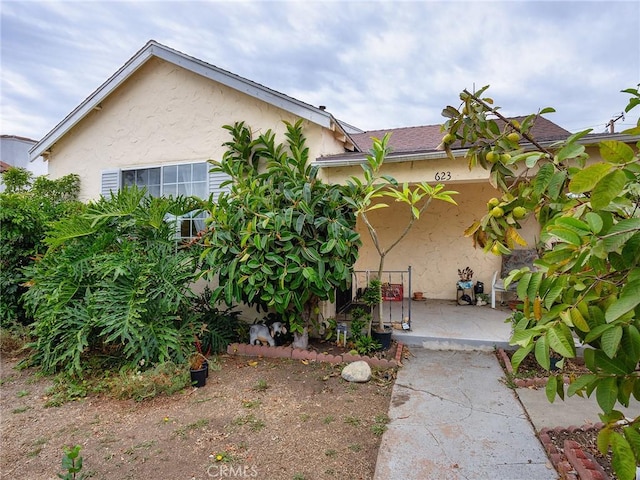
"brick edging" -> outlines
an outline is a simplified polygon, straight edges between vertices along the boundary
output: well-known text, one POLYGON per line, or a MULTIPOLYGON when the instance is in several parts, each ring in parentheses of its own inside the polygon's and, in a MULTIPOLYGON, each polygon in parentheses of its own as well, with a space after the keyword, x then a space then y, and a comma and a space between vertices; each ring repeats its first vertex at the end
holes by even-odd
MULTIPOLYGON (((513 378, 512 380, 514 385, 518 388, 541 387, 546 386, 547 381, 547 377, 532 377, 530 378, 513 378)), ((504 350, 505 349, 499 348, 498 353, 502 361, 505 366, 505 368, 509 374, 513 374, 513 368, 509 357, 504 350)), ((570 379, 567 375, 563 375, 563 382, 566 384, 570 383, 570 379)))
POLYGON ((395 368, 402 365, 401 360, 404 345, 398 342, 395 358, 390 360, 358 355, 352 355, 348 353, 340 355, 334 355, 319 353, 314 351, 306 350, 283 346, 275 347, 237 343, 234 343, 227 346, 227 353, 231 355, 237 355, 254 357, 277 358, 288 358, 296 360, 302 360, 324 362, 335 364, 362 360, 367 362, 371 367, 388 368, 395 368))
POLYGON ((559 451, 553 443, 548 432, 554 432, 558 433, 593 430, 599 430, 605 427, 603 423, 594 424, 584 425, 581 427, 571 426, 567 428, 559 427, 554 429, 548 428, 543 428, 539 434, 539 438, 551 461, 563 480, 611 480, 611 478, 604 470, 598 462, 576 442, 571 440, 565 440, 563 451, 559 451))

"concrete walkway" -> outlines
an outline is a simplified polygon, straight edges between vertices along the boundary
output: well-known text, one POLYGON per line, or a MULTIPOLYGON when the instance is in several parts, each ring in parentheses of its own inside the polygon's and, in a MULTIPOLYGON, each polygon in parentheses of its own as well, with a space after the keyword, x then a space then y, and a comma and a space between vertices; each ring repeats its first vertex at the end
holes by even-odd
POLYGON ((529 480, 558 479, 557 474, 547 457, 522 406, 511 389, 498 380, 504 375, 493 353, 474 351, 438 351, 416 348, 411 350, 415 356, 410 358, 400 370, 392 393, 388 429, 383 436, 376 465, 374 480, 486 479, 505 480, 525 479, 529 480))

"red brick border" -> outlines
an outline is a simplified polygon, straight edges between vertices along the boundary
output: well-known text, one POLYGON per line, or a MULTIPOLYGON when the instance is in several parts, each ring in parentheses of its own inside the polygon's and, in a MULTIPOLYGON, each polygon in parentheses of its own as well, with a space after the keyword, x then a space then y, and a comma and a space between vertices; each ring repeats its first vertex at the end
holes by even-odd
MULTIPOLYGON (((554 429, 544 428, 539 432, 539 438, 554 466, 563 480, 610 480, 610 478, 600 465, 589 453, 584 451, 576 441, 565 441, 563 451, 559 451, 552 442, 548 432, 553 431, 558 433, 567 431, 569 432, 577 430, 587 431, 589 429, 600 430, 605 424, 599 423, 594 425, 585 425, 581 427, 571 426, 567 428, 559 427, 554 429)), ((535 377, 526 379, 514 378, 513 382, 517 388, 543 387, 547 384, 547 377, 535 377)), ((498 349, 498 354, 508 373, 514 373, 509 357, 503 349, 498 349)), ((564 383, 569 383, 569 376, 563 376, 564 383)))
POLYGON ((402 365, 401 361, 404 345, 398 342, 395 358, 391 360, 377 358, 346 353, 342 355, 334 355, 319 353, 314 351, 297 349, 290 347, 272 347, 268 346, 233 343, 227 346, 227 354, 232 355, 272 358, 290 358, 296 360, 300 360, 324 362, 335 364, 362 360, 367 362, 371 366, 382 368, 395 368, 402 365))
POLYGON ((539 436, 540 440, 553 464, 563 480, 611 480, 611 479, 589 452, 585 452, 577 442, 569 440, 565 441, 563 450, 559 452, 551 440, 548 432, 553 432, 560 433, 579 430, 585 431, 590 430, 600 430, 605 425, 601 423, 592 425, 585 425, 581 427, 577 427, 573 426, 568 428, 559 427, 554 429, 544 428, 540 431, 539 436))

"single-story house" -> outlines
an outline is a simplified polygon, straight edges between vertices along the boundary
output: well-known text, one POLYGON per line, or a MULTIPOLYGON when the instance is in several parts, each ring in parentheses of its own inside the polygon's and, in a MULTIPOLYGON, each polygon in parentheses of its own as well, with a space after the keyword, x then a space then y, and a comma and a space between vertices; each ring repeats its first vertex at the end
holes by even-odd
MULTIPOLYGON (((485 212, 487 200, 497 194, 488 181, 488 172, 480 168, 469 171, 461 148, 456 162, 449 160, 444 152, 435 150, 442 137, 439 125, 423 126, 365 132, 334 117, 322 106, 313 106, 150 40, 145 46, 37 143, 30 151, 32 159, 42 155, 49 165, 49 173, 54 179, 73 172, 81 177, 81 199, 90 200, 129 184, 145 185, 155 194, 192 194, 207 197, 219 190, 222 179, 208 172, 206 161, 222 157, 229 133, 221 126, 243 120, 257 132, 272 130, 281 139, 285 130, 282 120, 293 122, 303 118, 311 158, 321 167, 322 178, 330 182, 343 182, 348 176, 361 172, 360 165, 371 145, 371 138, 390 133, 392 151, 383 170, 401 182, 421 182, 446 183, 447 189, 460 191, 456 198, 458 206, 435 202, 399 246, 387 256, 385 270, 405 270, 411 265, 413 289, 422 291, 427 298, 450 299, 456 296, 457 269, 468 266, 475 271, 474 279, 488 284, 494 271, 500 268, 501 259, 474 248, 470 239, 463 237, 463 230, 485 212)), ((383 244, 394 237, 408 219, 408 213, 393 206, 370 213, 373 221, 379 226, 383 244)), ((538 141, 546 145, 567 136, 570 132, 543 118, 536 125, 534 133, 538 141)), ((377 271, 378 257, 365 231, 361 228, 364 245, 356 269, 377 271)), ((532 222, 526 226, 525 238, 532 243, 538 230, 532 222)))

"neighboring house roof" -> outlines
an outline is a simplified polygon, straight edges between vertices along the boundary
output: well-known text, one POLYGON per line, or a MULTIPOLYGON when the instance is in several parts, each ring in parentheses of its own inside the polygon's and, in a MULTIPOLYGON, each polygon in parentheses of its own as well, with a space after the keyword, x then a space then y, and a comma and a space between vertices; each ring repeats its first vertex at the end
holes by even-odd
POLYGON ((247 79, 163 45, 153 40, 151 40, 115 73, 38 142, 30 151, 31 159, 46 153, 48 149, 95 108, 109 95, 152 57, 156 57, 181 67, 289 112, 297 116, 330 129, 335 129, 341 132, 345 142, 352 145, 349 135, 363 131, 346 123, 339 121, 323 108, 316 107, 271 89, 247 79))
POLYGON ((2 173, 8 170, 11 166, 10 164, 3 162, 5 161, 0 161, 0 173, 2 173))

